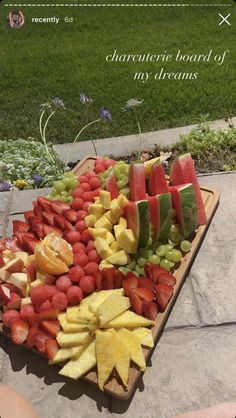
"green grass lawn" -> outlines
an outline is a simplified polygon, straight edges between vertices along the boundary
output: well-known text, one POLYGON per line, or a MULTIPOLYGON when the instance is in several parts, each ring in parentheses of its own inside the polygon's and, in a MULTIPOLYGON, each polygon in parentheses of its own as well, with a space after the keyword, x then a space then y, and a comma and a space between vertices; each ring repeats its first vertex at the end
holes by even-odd
POLYGON ((9 29, 6 23, 6 16, 9 9, 1 5, 0 32, 1 43, 0 50, 1 69, 0 74, 0 139, 32 138, 39 139, 38 125, 39 105, 56 96, 64 100, 67 109, 59 112, 53 119, 48 131, 48 137, 55 143, 71 142, 84 123, 96 117, 101 106, 109 108, 113 116, 112 124, 100 123, 83 133, 82 140, 130 134, 137 132, 136 122, 130 113, 120 111, 129 98, 136 97, 145 100, 138 111, 142 132, 194 123, 198 121, 200 114, 209 113, 210 119, 222 118, 227 111, 236 114, 236 92, 235 73, 236 51, 235 47, 236 29, 236 20, 235 7, 229 8, 88 8, 23 8, 26 18, 25 27, 19 30, 9 29), (231 50, 224 65, 196 63, 109 63, 104 60, 106 56, 116 50, 120 53, 144 54, 149 52, 153 54, 166 52, 175 54, 179 48, 184 53, 207 54, 210 48, 216 55, 227 49, 231 50), (166 72, 199 72, 198 80, 163 80, 144 82, 132 80, 134 72, 158 72, 163 67, 166 72), (31 23, 31 17, 74 16, 74 24, 62 22, 57 25, 31 23), (79 95, 82 91, 93 98, 94 102, 88 116, 79 100, 79 95), (219 12, 226 15, 231 11, 231 26, 225 25, 219 26, 219 12))

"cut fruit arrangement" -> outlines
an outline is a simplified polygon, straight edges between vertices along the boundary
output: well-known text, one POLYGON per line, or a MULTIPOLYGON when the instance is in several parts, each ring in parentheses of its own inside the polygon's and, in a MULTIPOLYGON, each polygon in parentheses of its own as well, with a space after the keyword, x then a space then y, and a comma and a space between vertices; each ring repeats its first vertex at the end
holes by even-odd
POLYGON ((144 163, 139 161, 128 165, 121 161, 97 158, 93 169, 77 177, 74 173, 66 173, 61 181, 55 183, 52 193, 46 198, 39 196, 30 211, 24 213, 25 221, 13 221, 13 237, 0 240, 0 299, 4 332, 9 334, 15 344, 24 344, 48 357, 50 364, 61 363, 60 374, 77 379, 96 367, 98 387, 102 390, 112 375, 124 386, 128 385, 130 368, 133 362, 142 372, 146 367, 142 346, 153 347, 152 327, 159 315, 164 312, 175 291, 176 280, 175 273, 185 253, 191 251, 191 241, 198 226, 206 224, 207 220, 200 190, 191 157, 187 154, 176 159, 170 169, 170 182, 167 182, 161 162, 157 158, 144 163))

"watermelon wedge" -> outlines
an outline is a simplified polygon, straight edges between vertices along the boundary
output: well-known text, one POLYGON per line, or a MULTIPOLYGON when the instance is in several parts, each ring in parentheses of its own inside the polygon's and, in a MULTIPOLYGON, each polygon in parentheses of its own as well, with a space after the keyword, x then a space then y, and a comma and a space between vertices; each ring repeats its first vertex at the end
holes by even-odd
POLYGON ((195 231, 198 225, 197 209, 196 202, 196 196, 195 191, 193 185, 189 183, 190 184, 186 184, 175 186, 170 186, 169 190, 172 196, 172 203, 173 207, 176 211, 177 220, 180 225, 182 230, 182 234, 187 238, 195 231))
POLYGON ((106 190, 110 192, 111 196, 111 199, 117 198, 119 194, 119 190, 116 179, 114 172, 111 172, 111 173, 108 177, 106 181, 106 190))
POLYGON ((168 193, 168 186, 161 160, 159 160, 155 163, 154 163, 151 169, 149 176, 149 194, 153 196, 155 196, 162 193, 168 193))
POLYGON ((169 234, 171 229, 172 219, 172 202, 171 193, 165 193, 155 196, 148 196, 150 215, 150 220, 154 230, 155 234, 155 238, 160 241, 164 241, 164 240, 168 239, 169 234))
POLYGON ((146 192, 145 175, 145 171, 144 164, 141 162, 134 162, 130 164, 129 173, 129 184, 131 197, 131 201, 137 201, 146 199, 146 192))
POLYGON ((138 240, 138 248, 146 248, 148 244, 150 235, 149 209, 149 204, 147 200, 143 200, 136 202, 129 202, 125 209, 125 215, 127 220, 128 228, 132 230, 136 236, 138 240))
POLYGON ((195 191, 198 216, 198 224, 203 225, 207 223, 207 219, 203 201, 201 192, 195 170, 193 161, 189 153, 176 158, 173 162, 170 169, 170 177, 171 185, 179 185, 188 183, 192 183, 195 191))

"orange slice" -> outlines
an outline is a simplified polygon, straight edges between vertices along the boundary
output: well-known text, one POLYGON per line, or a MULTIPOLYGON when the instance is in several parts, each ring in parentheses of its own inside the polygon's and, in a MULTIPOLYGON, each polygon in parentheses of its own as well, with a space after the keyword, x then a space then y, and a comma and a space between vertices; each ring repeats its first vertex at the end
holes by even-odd
POLYGON ((66 241, 54 233, 51 233, 45 237, 42 243, 47 246, 54 251, 59 254, 59 255, 67 265, 68 266, 70 266, 73 262, 73 254, 71 245, 66 241))
POLYGON ((40 244, 36 246, 35 251, 35 260, 37 265, 40 270, 46 273, 53 275, 60 275, 67 272, 68 271, 68 267, 66 263, 57 255, 57 253, 45 245, 40 244))

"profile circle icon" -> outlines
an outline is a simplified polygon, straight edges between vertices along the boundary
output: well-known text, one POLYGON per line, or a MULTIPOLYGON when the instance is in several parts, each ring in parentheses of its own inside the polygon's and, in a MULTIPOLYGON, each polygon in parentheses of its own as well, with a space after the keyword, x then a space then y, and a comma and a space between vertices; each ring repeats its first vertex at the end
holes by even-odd
POLYGON ((24 24, 25 23, 25 19, 24 15, 21 11, 17 10, 16 10, 9 12, 8 17, 8 22, 10 26, 11 27, 15 29, 21 28, 24 24))

